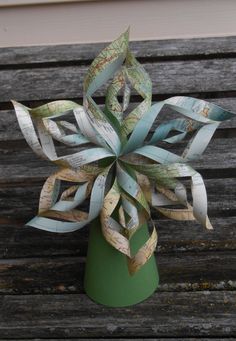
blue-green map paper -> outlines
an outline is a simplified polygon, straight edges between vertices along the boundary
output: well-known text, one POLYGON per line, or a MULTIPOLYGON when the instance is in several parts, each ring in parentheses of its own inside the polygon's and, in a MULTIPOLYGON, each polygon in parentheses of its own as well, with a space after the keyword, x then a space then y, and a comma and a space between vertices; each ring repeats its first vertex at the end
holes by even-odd
POLYGON ((207 194, 202 176, 190 166, 191 161, 198 159, 205 150, 220 122, 231 118, 234 114, 206 101, 184 96, 176 96, 157 103, 152 103, 152 85, 151 78, 129 49, 129 32, 127 31, 105 48, 95 59, 89 68, 84 80, 83 106, 68 100, 56 101, 31 109, 15 101, 13 103, 19 124, 26 141, 37 155, 58 165, 58 170, 47 179, 41 191, 38 215, 26 224, 47 231, 62 233, 78 230, 100 216, 103 236, 109 244, 127 257, 129 273, 134 274, 150 259, 156 247, 157 241, 157 232, 151 218, 150 208, 152 207, 169 218, 177 220, 196 220, 208 229, 213 229, 207 214, 207 194), (150 221, 152 228, 150 235, 140 248, 134 253, 130 246, 131 239, 140 227, 150 221), (181 117, 164 122, 153 129, 154 122, 158 122, 158 115, 165 106, 178 113, 181 117), (191 133, 191 138, 180 156, 165 149, 162 144, 175 144, 187 138, 191 133), (100 87, 104 88, 105 102, 103 108, 95 102, 95 93, 100 87), (130 97, 133 91, 143 98, 135 108, 130 108, 130 97), (63 155, 58 155, 55 141, 68 147, 70 152, 63 155), (182 180, 190 179, 192 200, 188 201, 187 190, 182 180), (86 199, 89 204, 88 211, 80 209, 86 199), (72 112, 74 123, 66 119, 72 112), (61 192, 61 183, 66 183, 67 187, 61 192))

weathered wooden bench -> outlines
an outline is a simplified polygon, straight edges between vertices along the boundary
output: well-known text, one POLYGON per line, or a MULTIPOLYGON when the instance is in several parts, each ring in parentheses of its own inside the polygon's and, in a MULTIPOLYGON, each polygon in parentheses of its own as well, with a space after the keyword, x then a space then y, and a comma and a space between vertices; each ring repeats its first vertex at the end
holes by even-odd
MULTIPOLYGON (((9 101, 14 98, 32 107, 56 99, 67 98, 81 102, 83 78, 91 61, 105 44, 90 45, 76 45, 9 48, 0 48, 0 147, 1 151, 0 186, 0 204, 1 208, 0 223, 0 339, 31 339, 122 338, 178 338, 205 337, 222 339, 236 336, 236 119, 223 123, 215 134, 203 157, 192 165, 205 177, 209 203, 209 215, 215 229, 211 231, 204 230, 198 223, 175 222, 156 216, 159 239, 156 255, 161 281, 159 289, 151 298, 134 307, 110 309, 96 304, 88 299, 83 290, 83 276, 87 245, 88 228, 70 234, 58 235, 23 227, 25 223, 36 214, 40 190, 44 180, 54 169, 50 164, 37 158, 24 141, 9 101)), ((236 108, 236 37, 138 42, 131 43, 131 48, 153 78, 154 101, 178 94, 189 95, 211 101, 235 112, 236 108)), ((97 92, 97 101, 103 103, 103 92, 97 92)), ((138 101, 134 94, 132 101, 138 101)))

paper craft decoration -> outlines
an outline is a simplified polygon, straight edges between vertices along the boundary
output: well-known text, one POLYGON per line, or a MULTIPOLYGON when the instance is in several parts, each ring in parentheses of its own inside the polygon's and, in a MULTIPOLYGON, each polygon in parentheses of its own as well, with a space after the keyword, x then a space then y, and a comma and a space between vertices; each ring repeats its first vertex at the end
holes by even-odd
POLYGON ((58 165, 59 169, 46 180, 40 195, 38 215, 28 222, 26 225, 52 232, 65 233, 77 230, 93 221, 89 243, 85 281, 85 289, 89 296, 96 301, 111 306, 124 306, 136 303, 148 297, 158 286, 158 274, 153 254, 157 243, 157 232, 151 218, 151 206, 166 217, 176 220, 196 220, 208 229, 213 229, 207 215, 207 196, 202 176, 189 165, 189 161, 197 159, 203 153, 220 122, 233 117, 232 113, 206 101, 183 96, 172 97, 157 103, 152 104, 152 83, 150 77, 129 49, 128 30, 100 53, 90 66, 84 80, 83 105, 67 100, 56 101, 31 109, 17 102, 13 102, 18 121, 23 134, 29 145, 37 155, 58 165), (181 118, 172 119, 154 127, 154 122, 158 123, 158 117, 163 107, 168 107, 182 115, 181 118), (192 136, 182 154, 178 155, 164 148, 163 144, 175 144, 190 134, 192 136), (99 88, 105 89, 105 105, 102 107, 96 103, 95 94, 99 88), (134 108, 130 107, 130 96, 134 90, 143 100, 134 108), (60 156, 55 142, 74 149, 60 156), (192 200, 188 200, 187 191, 182 179, 190 179, 192 200), (86 200, 88 211, 77 208, 83 204, 86 200), (66 119, 73 112, 74 123, 66 119), (66 184, 61 192, 60 183, 66 184), (150 235, 147 226, 148 221, 151 228, 150 235))

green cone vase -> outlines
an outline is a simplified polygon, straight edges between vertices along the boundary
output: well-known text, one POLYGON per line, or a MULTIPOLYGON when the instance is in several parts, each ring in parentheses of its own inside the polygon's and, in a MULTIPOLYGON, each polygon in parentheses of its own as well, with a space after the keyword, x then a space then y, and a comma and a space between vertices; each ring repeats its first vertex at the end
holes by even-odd
MULTIPOLYGON (((159 281, 158 272, 155 258, 153 255, 142 268, 138 272, 131 276, 128 271, 126 256, 119 252, 104 239, 101 229, 100 221, 97 219, 91 224, 85 274, 84 285, 87 295, 96 302, 111 307, 122 307, 136 304, 148 298, 157 288, 159 281)), ((147 225, 145 224, 135 233, 131 240, 131 249, 134 254, 148 239, 149 234, 147 225)))

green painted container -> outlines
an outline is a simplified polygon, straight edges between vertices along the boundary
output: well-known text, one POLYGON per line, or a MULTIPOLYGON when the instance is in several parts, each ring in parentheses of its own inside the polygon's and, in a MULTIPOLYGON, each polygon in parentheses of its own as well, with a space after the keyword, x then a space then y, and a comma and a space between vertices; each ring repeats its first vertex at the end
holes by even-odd
MULTIPOLYGON (((84 285, 87 295, 96 302, 111 307, 122 307, 136 304, 148 298, 157 288, 159 281, 158 272, 154 255, 147 262, 138 272, 131 276, 128 271, 126 256, 120 253, 105 240, 102 234, 100 222, 98 219, 91 224, 85 274, 84 285)), ((131 248, 134 253, 143 245, 148 238, 149 234, 147 225, 145 224, 135 233, 131 240, 131 248)))

